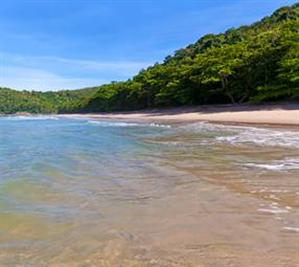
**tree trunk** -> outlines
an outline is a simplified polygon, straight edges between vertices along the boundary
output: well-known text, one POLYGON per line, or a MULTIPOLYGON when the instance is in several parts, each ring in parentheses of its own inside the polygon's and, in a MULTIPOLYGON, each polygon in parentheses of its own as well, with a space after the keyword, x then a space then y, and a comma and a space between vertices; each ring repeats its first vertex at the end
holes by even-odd
POLYGON ((243 103, 244 100, 249 96, 249 92, 247 91, 243 97, 238 101, 240 104, 243 103))
POLYGON ((250 83, 248 77, 246 80, 246 84, 245 93, 238 102, 241 103, 243 103, 244 100, 249 97, 250 93, 250 83))
POLYGON ((233 105, 234 104, 236 103, 234 98, 232 94, 230 92, 226 92, 226 94, 230 99, 233 105))

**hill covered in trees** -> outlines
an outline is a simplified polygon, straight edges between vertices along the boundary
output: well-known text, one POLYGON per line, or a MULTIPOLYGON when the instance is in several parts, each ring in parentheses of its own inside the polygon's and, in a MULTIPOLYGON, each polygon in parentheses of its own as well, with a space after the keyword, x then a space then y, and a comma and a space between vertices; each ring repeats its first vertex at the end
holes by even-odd
POLYGON ((221 34, 211 34, 204 36, 195 43, 177 51, 171 56, 166 57, 164 61, 139 72, 135 77, 123 82, 114 82, 97 87, 71 91, 49 92, 40 92, 16 91, 0 87, 0 113, 30 112, 35 113, 95 112, 102 111, 127 110, 172 106, 228 103, 259 102, 286 100, 299 100, 299 3, 292 6, 280 8, 271 15, 249 26, 230 29, 221 34))
POLYGON ((96 87, 94 88, 90 88, 75 90, 65 90, 57 92, 52 92, 18 91, 6 88, 0 88, 0 113, 7 114, 11 114, 19 112, 40 113, 65 113, 78 111, 83 109, 88 103, 94 94, 97 92, 98 88, 96 87))

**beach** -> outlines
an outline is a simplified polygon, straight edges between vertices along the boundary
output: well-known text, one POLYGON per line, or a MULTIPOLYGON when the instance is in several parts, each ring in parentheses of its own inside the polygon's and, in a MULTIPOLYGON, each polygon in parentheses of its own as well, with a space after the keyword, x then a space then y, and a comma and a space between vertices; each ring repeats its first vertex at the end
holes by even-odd
POLYGON ((153 123, 188 123, 204 121, 217 123, 236 124, 245 124, 287 126, 299 127, 299 104, 278 104, 274 105, 212 105, 193 107, 186 107, 163 109, 155 109, 138 111, 124 112, 101 113, 93 114, 74 114, 74 116, 85 117, 102 120, 116 120, 153 123))
POLYGON ((299 186, 298 182, 299 166, 298 150, 299 144, 297 124, 293 124, 298 109, 277 107, 259 111, 255 106, 217 107, 186 108, 125 113, 69 115, 20 115, 0 117, 0 153, 3 157, 0 161, 1 176, 0 197, 0 266, 43 266, 46 261, 47 266, 67 267, 93 266, 170 267, 263 267, 268 266, 297 267, 299 260, 298 250, 299 224, 299 186), (267 114, 266 124, 246 125, 245 119, 235 121, 223 116, 221 123, 208 123, 205 116, 233 115, 242 113, 253 120, 255 114, 267 114), (288 119, 272 125, 274 114, 288 119))

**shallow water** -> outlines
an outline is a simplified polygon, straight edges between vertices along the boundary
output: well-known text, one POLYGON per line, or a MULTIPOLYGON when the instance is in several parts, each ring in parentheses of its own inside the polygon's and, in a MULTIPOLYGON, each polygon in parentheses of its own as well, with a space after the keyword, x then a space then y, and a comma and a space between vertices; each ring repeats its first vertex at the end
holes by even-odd
POLYGON ((89 120, 75 117, 59 118, 50 116, 28 117, 0 117, 0 266, 203 266, 215 267, 220 266, 281 266, 294 267, 299 265, 299 132, 295 130, 226 126, 204 123, 184 125, 161 125, 89 120))

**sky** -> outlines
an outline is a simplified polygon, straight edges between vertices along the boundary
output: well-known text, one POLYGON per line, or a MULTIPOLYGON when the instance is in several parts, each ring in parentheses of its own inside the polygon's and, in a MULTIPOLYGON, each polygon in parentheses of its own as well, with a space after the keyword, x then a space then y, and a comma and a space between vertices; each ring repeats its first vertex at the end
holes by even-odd
POLYGON ((220 33, 230 28, 252 23, 270 14, 279 7, 296 3, 297 0, 145 0, 5 0, 1 2, 0 15, 0 87, 8 87, 20 90, 26 89, 42 91, 66 89, 74 89, 95 86, 112 81, 119 81, 128 79, 142 69, 162 60, 176 50, 196 41, 206 33, 220 33))

